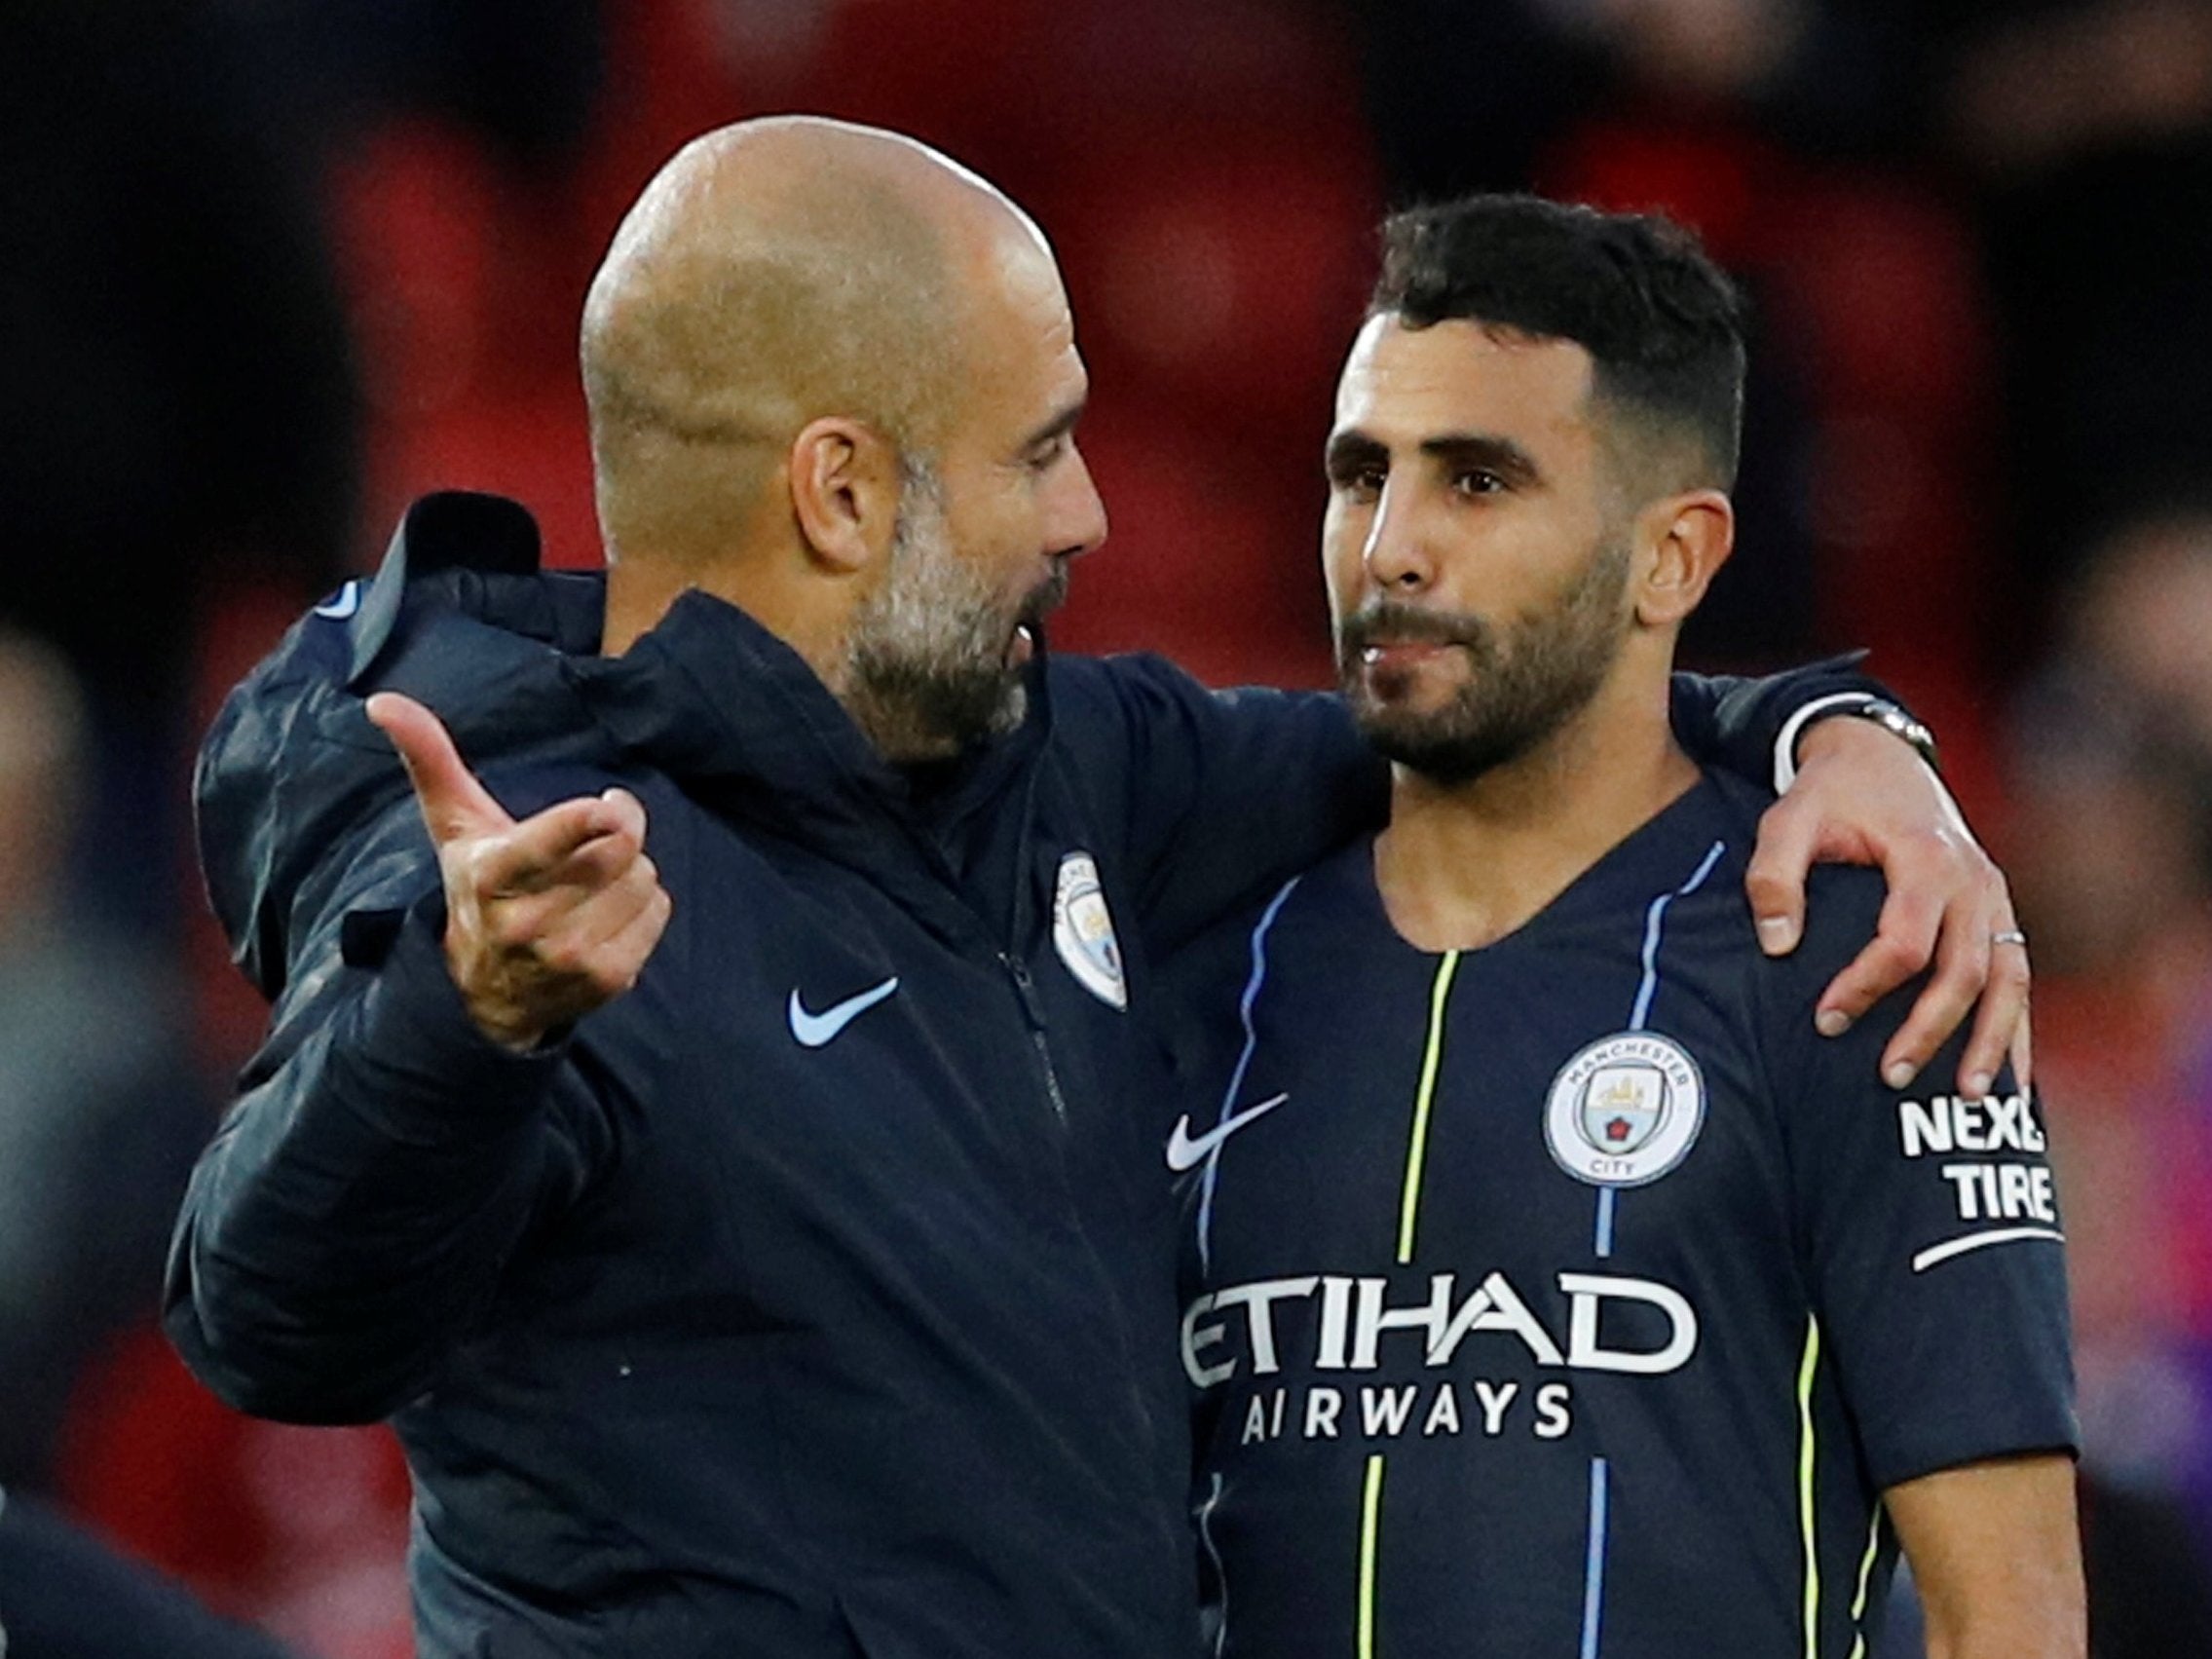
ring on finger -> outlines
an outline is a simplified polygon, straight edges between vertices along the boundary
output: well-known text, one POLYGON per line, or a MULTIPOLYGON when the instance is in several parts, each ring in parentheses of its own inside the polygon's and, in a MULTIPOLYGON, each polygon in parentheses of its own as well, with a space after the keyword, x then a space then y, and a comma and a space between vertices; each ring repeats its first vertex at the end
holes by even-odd
POLYGON ((2025 931, 2015 928, 1994 931, 1990 936, 1991 946, 2006 945, 2018 945, 2024 948, 2029 943, 2025 931))

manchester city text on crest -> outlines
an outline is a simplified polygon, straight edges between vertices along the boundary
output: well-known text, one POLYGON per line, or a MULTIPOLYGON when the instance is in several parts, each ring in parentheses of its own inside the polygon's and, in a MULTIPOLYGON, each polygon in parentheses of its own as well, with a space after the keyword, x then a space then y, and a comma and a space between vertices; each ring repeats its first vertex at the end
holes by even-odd
POLYGON ((1577 1179, 1600 1187, 1636 1187, 1657 1180, 1679 1164, 1697 1138, 1705 1113, 1705 1084, 1696 1061, 1674 1040, 1652 1032, 1628 1032, 1608 1037, 1582 1049, 1556 1074, 1549 1093, 1545 1128, 1551 1153, 1561 1168, 1577 1179))

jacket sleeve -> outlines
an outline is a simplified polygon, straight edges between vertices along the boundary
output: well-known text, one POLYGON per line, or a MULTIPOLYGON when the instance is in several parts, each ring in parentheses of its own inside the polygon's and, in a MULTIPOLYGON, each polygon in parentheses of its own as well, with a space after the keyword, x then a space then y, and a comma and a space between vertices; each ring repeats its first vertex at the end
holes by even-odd
POLYGON ((1081 665, 1097 673, 1117 742, 1127 745, 1113 771, 1125 803, 1126 851, 1146 944, 1155 954, 1169 952, 1362 832, 1382 826, 1388 811, 1388 768, 1362 739, 1341 698, 1263 689, 1210 690, 1163 658, 1131 655, 1081 665))
POLYGON ((388 1415, 428 1388, 445 1355, 486 1313, 504 1268, 534 1223, 575 1197, 609 1151, 608 1119, 576 1062, 572 1039, 522 1055, 483 1038, 468 1015, 442 957, 443 905, 411 802, 380 822, 339 885, 354 901, 332 906, 299 954, 266 1044, 244 1072, 243 1091, 196 1167, 172 1242, 166 1285, 166 1328, 189 1367, 223 1401, 254 1414, 313 1424, 368 1421, 388 1415), (401 913, 387 906, 407 889, 423 895, 401 913), (384 939, 372 950, 359 943, 382 921, 384 939))
MULTIPOLYGON (((1381 828, 1388 814, 1388 768, 1360 735, 1341 697, 1263 690, 1211 691, 1161 658, 1138 656, 1078 664, 1077 699, 1104 685, 1124 736, 1127 849, 1146 942, 1155 953, 1171 952, 1215 923, 1260 898, 1356 835, 1381 828)), ((1838 659, 1757 680, 1674 674, 1669 710, 1677 737, 1694 757, 1774 788, 1776 743, 1793 712, 1816 700, 1851 694, 1887 698, 1885 688, 1852 670, 1853 659, 1838 659)))
POLYGON ((1802 723, 1794 718, 1815 708, 1841 710, 1872 700, 1902 701, 1882 683, 1856 670, 1864 654, 1854 653, 1758 678, 1675 673, 1671 679, 1669 716, 1677 741, 1701 764, 1716 767, 1753 782, 1773 793, 1791 770, 1782 768, 1781 750, 1785 735, 1793 744, 1802 723))

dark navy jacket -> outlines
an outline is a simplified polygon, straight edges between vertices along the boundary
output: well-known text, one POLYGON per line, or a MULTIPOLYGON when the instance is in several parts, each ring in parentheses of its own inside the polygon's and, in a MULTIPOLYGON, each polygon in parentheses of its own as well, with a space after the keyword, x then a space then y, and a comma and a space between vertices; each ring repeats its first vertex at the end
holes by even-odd
MULTIPOLYGON (((1262 693, 1213 696, 1156 660, 1055 660, 1033 671, 1030 720, 943 776, 917 783, 885 767, 804 662, 734 608, 694 593, 620 659, 597 658, 598 580, 536 573, 536 531, 512 503, 446 496, 417 505, 381 575, 307 617, 229 699, 202 754, 199 830, 211 895, 244 968, 277 1004, 271 1036, 192 1184, 169 1265, 169 1331, 199 1376, 243 1410, 302 1422, 394 1419, 417 1477, 416 1606, 425 1657, 582 1655, 1136 1659, 1191 1650, 1195 1577, 1184 1511, 1190 1451, 1176 1345, 1176 1223, 1158 1139, 1181 1105, 1147 1012, 1154 958, 1380 817, 1384 781, 1332 698, 1262 693), (637 987, 544 1052, 514 1056, 476 1035, 443 967, 435 864, 400 770, 360 705, 376 688, 405 690, 441 711, 468 760, 515 813, 619 782, 639 795, 674 919, 637 987)), ((1806 697, 1865 684, 1832 670, 1739 691, 1685 685, 1677 720, 1692 746, 1759 773, 1780 715, 1806 697)))

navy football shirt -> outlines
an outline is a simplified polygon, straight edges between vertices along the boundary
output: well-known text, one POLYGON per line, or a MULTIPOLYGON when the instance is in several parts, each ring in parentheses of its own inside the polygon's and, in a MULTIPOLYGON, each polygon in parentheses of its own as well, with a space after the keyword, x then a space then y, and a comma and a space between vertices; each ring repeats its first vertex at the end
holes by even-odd
POLYGON ((1877 1057, 1911 1001, 1900 994, 1841 1039, 1820 1038, 1811 1017, 1823 985, 1872 934, 1884 889, 1872 871, 1817 871, 1804 945, 1781 961, 1760 955, 1741 884, 1761 803, 1746 787, 1709 776, 1621 844, 1529 924, 1485 949, 1431 955, 1402 941, 1382 909, 1367 840, 1290 885, 1251 924, 1192 960, 1213 1107, 1175 1126, 1167 1158, 1192 1185, 1183 1362, 1200 1402, 1197 1512, 1220 1652, 1257 1659, 1440 1659, 1446 1655, 1857 1657, 1896 1553, 1878 1501, 1884 1488, 1970 1459, 2075 1447, 2061 1232, 2039 1112, 2006 1075, 1983 1101, 1952 1097, 1958 1040, 1903 1093, 1880 1085, 1877 1057))

